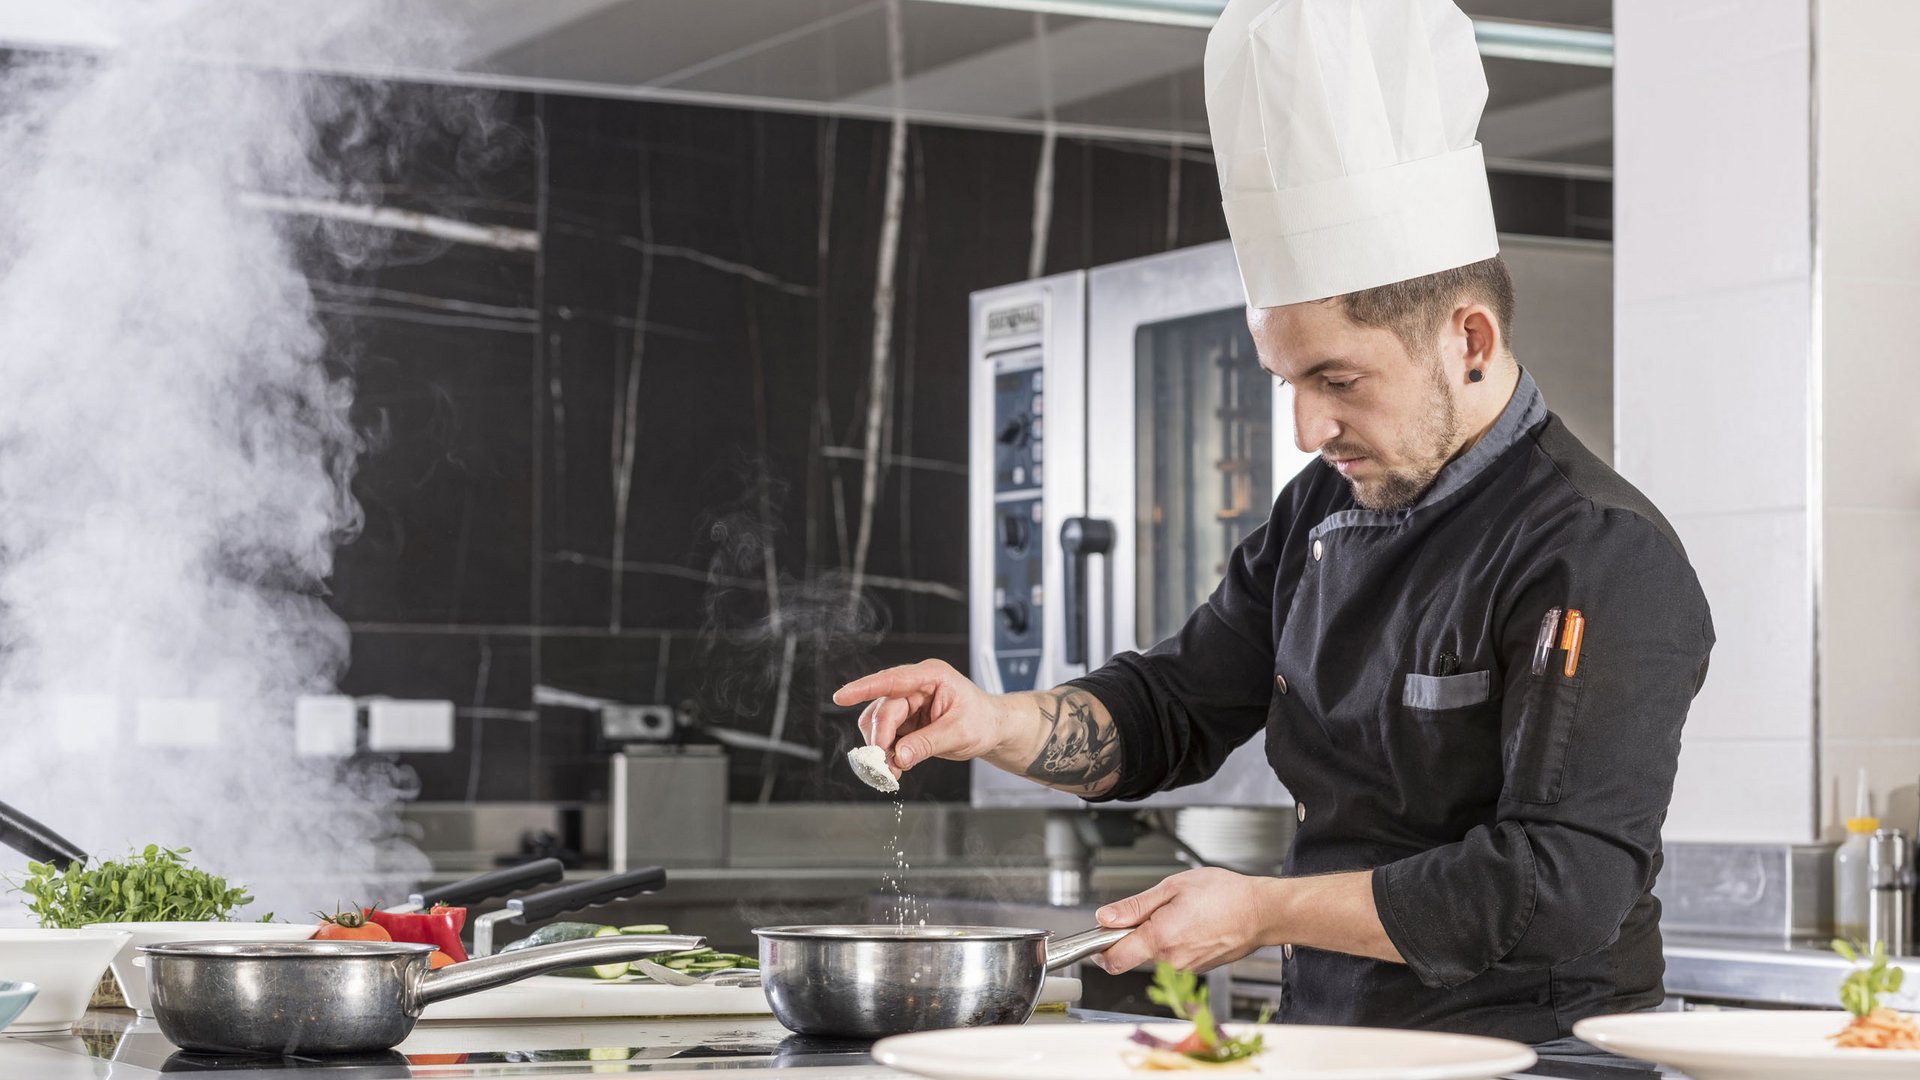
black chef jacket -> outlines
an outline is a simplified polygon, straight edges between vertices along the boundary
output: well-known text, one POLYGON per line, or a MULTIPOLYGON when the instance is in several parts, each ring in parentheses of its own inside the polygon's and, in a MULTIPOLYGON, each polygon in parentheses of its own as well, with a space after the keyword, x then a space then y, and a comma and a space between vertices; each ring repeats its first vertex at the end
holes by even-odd
POLYGON ((1109 798, 1132 799, 1211 777, 1231 750, 1264 730, 1268 761, 1300 805, 1301 822, 1284 870, 1290 876, 1370 869, 1379 918, 1406 965, 1300 947, 1284 967, 1282 1021, 1445 1029, 1540 1042, 1565 1036, 1581 1017, 1658 1005, 1664 967, 1654 887, 1684 717, 1704 677, 1713 637, 1707 602, 1674 531, 1650 502, 1578 442, 1546 405, 1524 370, 1512 399, 1488 434, 1444 468, 1417 505, 1389 513, 1358 508, 1347 482, 1321 461, 1309 465, 1280 492, 1269 521, 1235 549, 1222 583, 1175 636, 1142 654, 1126 653, 1074 683, 1094 693, 1112 713, 1121 736, 1122 772, 1109 798), (1556 607, 1585 615, 1584 640, 1572 678, 1557 647, 1541 675, 1531 670, 1544 614, 1556 607))

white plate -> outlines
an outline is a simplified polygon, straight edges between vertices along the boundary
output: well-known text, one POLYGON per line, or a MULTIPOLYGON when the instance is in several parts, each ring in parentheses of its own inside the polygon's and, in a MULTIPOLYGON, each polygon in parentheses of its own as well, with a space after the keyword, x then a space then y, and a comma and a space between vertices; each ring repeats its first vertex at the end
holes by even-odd
POLYGON ((127 932, 132 936, 114 956, 110 966, 127 1004, 143 1017, 153 1017, 143 958, 137 951, 140 946, 171 942, 206 941, 267 942, 306 940, 317 931, 318 925, 250 922, 221 922, 156 921, 90 924, 83 929, 110 932, 127 932))
MULTIPOLYGON (((874 1045, 873 1056, 884 1066, 941 1080, 1136 1080, 1152 1075, 1130 1067, 1127 1056, 1141 1048, 1130 1042, 1133 1024, 1093 1024, 1068 1028, 1056 1025, 989 1027, 922 1032, 883 1039, 874 1045)), ((1474 1036, 1365 1028, 1267 1025, 1261 1028, 1268 1049, 1253 1061, 1259 1076, 1299 1080, 1487 1080, 1533 1067, 1537 1055, 1520 1043, 1474 1036)), ((1192 1029, 1189 1024, 1165 1023, 1145 1026, 1155 1036, 1174 1041, 1192 1029)), ((1255 1026, 1229 1023, 1228 1029, 1237 1036, 1255 1026)))
POLYGON ((1574 1035, 1604 1050, 1681 1069, 1695 1080, 1735 1080, 1739 1078, 1791 1078, 1920 1077, 1920 1051, 1852 1049, 1835 1048, 1828 1037, 1844 1028, 1851 1017, 1841 1011, 1704 1011, 1679 1013, 1649 1013, 1596 1017, 1577 1022, 1574 1035))

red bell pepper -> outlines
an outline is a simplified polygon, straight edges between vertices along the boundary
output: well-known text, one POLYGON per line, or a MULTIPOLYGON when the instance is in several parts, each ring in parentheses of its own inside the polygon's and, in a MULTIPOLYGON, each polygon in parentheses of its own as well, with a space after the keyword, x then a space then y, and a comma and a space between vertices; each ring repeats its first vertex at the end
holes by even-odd
POLYGON ((394 913, 368 907, 365 912, 367 918, 388 931, 394 941, 431 944, 459 963, 468 959, 460 937, 466 918, 466 908, 436 905, 426 912, 394 913))

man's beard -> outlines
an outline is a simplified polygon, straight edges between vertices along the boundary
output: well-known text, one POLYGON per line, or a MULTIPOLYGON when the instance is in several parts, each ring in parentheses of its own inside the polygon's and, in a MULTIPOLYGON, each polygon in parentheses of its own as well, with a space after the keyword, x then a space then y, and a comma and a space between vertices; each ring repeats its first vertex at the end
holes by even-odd
MULTIPOLYGON (((1397 456, 1411 460, 1414 464, 1386 470, 1380 477, 1367 480, 1349 479, 1357 504, 1374 512, 1389 512, 1413 506, 1430 489, 1439 471, 1448 463, 1461 441, 1459 417, 1437 356, 1429 361, 1430 393, 1424 419, 1401 440, 1401 452, 1397 456)), ((1367 456, 1377 463, 1381 460, 1364 446, 1336 444, 1322 449, 1323 456, 1333 458, 1367 456)))

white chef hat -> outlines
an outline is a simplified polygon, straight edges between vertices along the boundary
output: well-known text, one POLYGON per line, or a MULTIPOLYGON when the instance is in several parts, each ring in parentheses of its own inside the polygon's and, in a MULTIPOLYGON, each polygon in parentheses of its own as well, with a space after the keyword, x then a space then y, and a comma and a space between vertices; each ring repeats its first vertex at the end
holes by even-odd
POLYGON ((1225 212, 1249 304, 1263 308, 1314 300, 1402 281, 1493 257, 1499 252, 1483 158, 1475 134, 1488 91, 1471 21, 1449 0, 1230 0, 1208 38, 1205 59, 1206 100, 1225 212))

